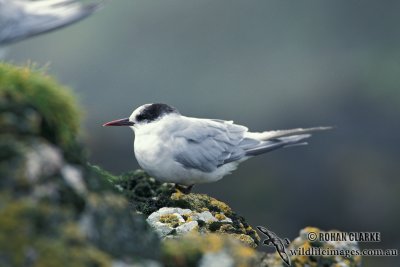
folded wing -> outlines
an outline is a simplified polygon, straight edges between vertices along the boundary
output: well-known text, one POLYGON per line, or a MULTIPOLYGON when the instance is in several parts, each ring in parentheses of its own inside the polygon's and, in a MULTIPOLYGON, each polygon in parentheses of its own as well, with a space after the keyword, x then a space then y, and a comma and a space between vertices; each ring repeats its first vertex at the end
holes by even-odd
POLYGON ((233 121, 212 120, 194 119, 187 126, 176 133, 176 143, 174 159, 188 169, 196 169, 205 172, 211 172, 223 165, 232 162, 239 161, 243 159, 272 151, 276 149, 308 144, 303 141, 311 136, 310 132, 330 129, 330 127, 301 128, 289 130, 271 131, 260 133, 252 133, 244 126, 233 124, 233 121))
POLYGON ((175 135, 176 140, 176 144, 174 159, 186 168, 199 170, 205 172, 211 172, 226 163, 237 160, 245 156, 245 151, 240 147, 240 143, 243 141, 245 132, 247 132, 247 127, 236 125, 231 122, 196 119, 192 121, 187 127, 181 130, 175 135))

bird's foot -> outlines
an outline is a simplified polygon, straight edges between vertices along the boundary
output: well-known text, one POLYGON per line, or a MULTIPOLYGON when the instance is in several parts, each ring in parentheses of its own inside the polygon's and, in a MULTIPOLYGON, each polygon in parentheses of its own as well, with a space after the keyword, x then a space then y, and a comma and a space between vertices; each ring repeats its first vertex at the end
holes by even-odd
POLYGON ((180 191, 185 194, 189 194, 194 186, 195 185, 184 186, 179 184, 175 184, 175 189, 179 190, 180 191))

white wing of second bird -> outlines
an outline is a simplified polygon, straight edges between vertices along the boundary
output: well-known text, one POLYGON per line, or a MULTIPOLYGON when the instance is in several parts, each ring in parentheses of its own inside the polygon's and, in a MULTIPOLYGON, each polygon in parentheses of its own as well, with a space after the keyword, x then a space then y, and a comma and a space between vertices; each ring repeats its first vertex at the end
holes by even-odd
POLYGON ((0 0, 0 45, 9 44, 15 42, 37 35, 58 29, 66 26, 85 18, 90 15, 100 7, 100 4, 94 3, 83 4, 73 0, 41 0, 37 1, 21 0, 0 0))

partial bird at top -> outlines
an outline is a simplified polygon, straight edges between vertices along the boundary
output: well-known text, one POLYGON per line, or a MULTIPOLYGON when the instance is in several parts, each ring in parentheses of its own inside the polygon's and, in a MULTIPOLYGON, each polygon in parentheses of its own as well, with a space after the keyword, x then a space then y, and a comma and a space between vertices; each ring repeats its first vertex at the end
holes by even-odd
POLYGON ((85 4, 74 0, 40 0, 36 1, 24 0, 0 0, 0 45, 8 44, 64 27, 83 19, 90 15, 100 7, 100 3, 89 3, 85 4))

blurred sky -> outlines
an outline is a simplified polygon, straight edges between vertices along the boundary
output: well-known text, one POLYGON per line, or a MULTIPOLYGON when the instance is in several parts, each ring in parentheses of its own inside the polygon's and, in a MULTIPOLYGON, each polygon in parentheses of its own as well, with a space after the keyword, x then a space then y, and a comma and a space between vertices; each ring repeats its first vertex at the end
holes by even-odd
MULTIPOLYGON (((133 154, 133 135, 129 129, 100 127, 103 122, 130 115, 133 109, 145 103, 162 102, 175 106, 184 114, 189 116, 230 119, 255 131, 324 125, 337 126, 334 131, 315 134, 309 146, 282 150, 255 158, 245 163, 233 174, 216 183, 196 186, 195 192, 207 193, 226 202, 253 225, 264 225, 280 235, 293 239, 301 228, 310 225, 326 229, 339 229, 345 231, 381 231, 383 242, 379 244, 361 244, 361 248, 400 248, 399 160, 400 152, 400 29, 400 1, 308 1, 162 0, 115 1, 108 2, 105 8, 87 20, 60 31, 28 40, 11 47, 5 60, 20 64, 32 61, 42 65, 50 63, 49 72, 74 89, 85 109, 84 140, 89 146, 92 163, 98 164, 115 173, 127 171, 138 167, 133 154)), ((398 258, 364 258, 365 266, 388 265, 400 262, 398 258)))

